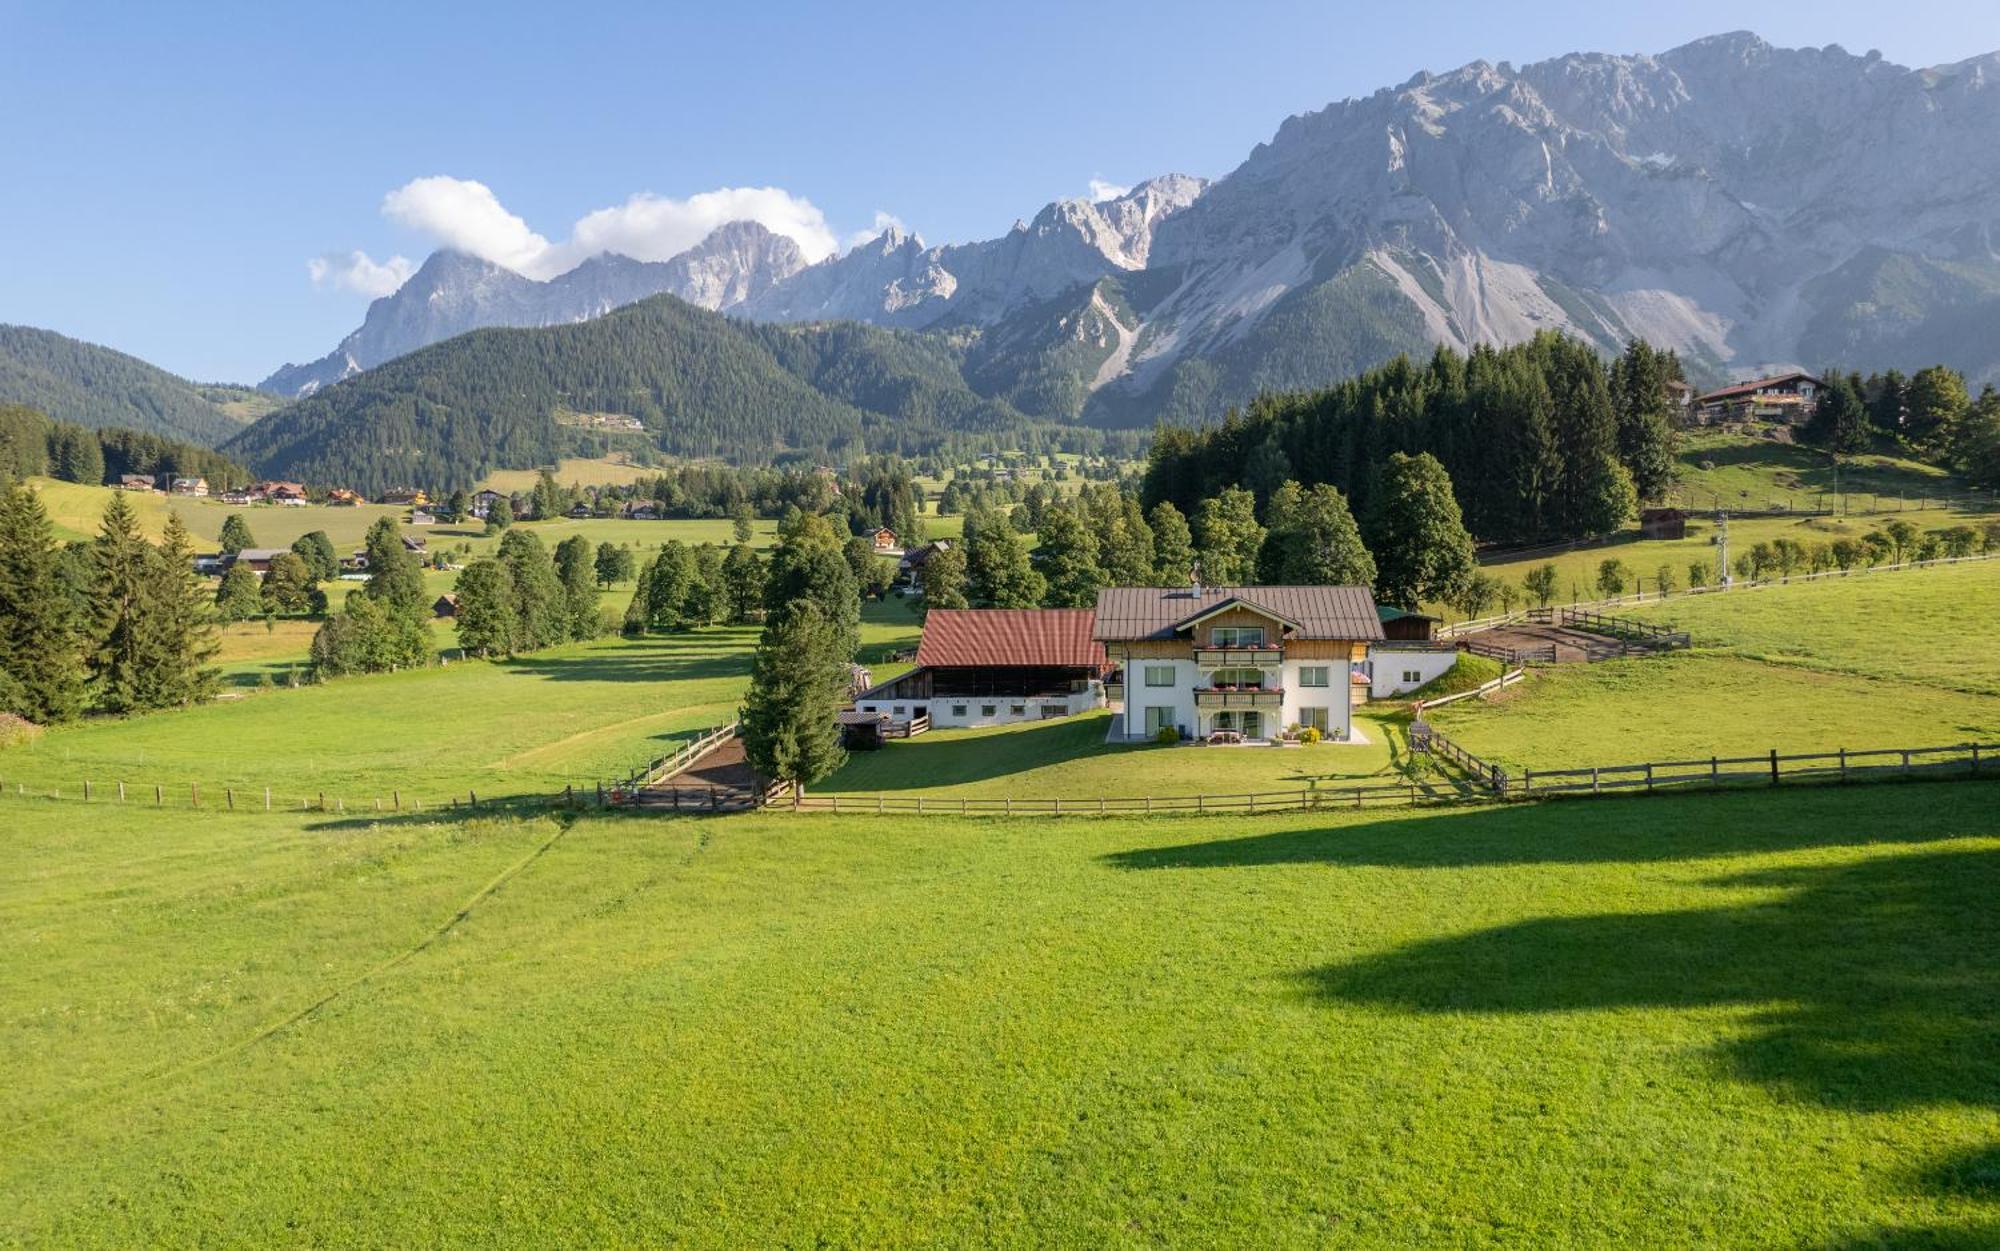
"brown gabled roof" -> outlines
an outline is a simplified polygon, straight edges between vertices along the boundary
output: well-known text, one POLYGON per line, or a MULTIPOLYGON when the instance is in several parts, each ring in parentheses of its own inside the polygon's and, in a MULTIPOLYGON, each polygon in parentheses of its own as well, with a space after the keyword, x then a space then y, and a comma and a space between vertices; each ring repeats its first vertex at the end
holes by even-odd
POLYGON ((1094 613, 1087 609, 935 609, 927 615, 915 663, 919 667, 964 667, 1051 666, 1104 668, 1108 662, 1104 648, 1093 636, 1094 613))
POLYGON ((1740 382, 1702 395, 1697 402, 1706 403, 1750 395, 1764 388, 1798 380, 1807 380, 1819 386, 1821 379, 1802 371, 1794 371, 1787 373, 1745 382, 1740 382))
POLYGON ((1291 637, 1314 639, 1368 640, 1384 638, 1370 589, 1357 586, 1249 586, 1243 587, 1167 588, 1108 588, 1100 590, 1096 610, 1096 638, 1102 641, 1170 640, 1193 621, 1234 601, 1296 627, 1291 637))

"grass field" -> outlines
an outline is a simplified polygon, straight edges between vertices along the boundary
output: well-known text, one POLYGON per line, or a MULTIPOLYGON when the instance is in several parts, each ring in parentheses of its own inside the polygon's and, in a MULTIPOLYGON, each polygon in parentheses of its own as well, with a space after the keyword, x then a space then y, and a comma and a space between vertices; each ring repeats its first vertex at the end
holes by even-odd
POLYGON ((1773 748, 1786 753, 2000 741, 2000 649, 1991 632, 2000 620, 2000 563, 1982 563, 1776 586, 1648 606, 1643 615, 1689 629, 1696 645, 1693 652, 1536 670, 1530 680, 1487 701, 1465 701, 1433 712, 1431 720, 1465 748, 1511 769, 1577 767, 1760 753, 1773 748))
MULTIPOLYGON (((626 460, 602 458, 564 458, 551 469, 556 481, 563 486, 629 485, 644 478, 659 476, 661 470, 633 464, 626 460)), ((479 487, 507 493, 528 493, 538 484, 540 469, 523 470, 495 470, 479 483, 479 487)))
POLYGON ((379 824, 312 817, 79 814, 78 804, 3 798, 11 872, 0 876, 0 1134, 0 1242, 34 1245, 720 1245, 1989 1246, 2000 1240, 2000 910, 2000 786, 1971 783, 1605 801, 1398 816, 1044 821, 804 817, 379 824))
POLYGON ((1318 786, 1399 780, 1394 764, 1407 755, 1403 727, 1387 719, 1357 713, 1356 725, 1370 741, 1366 744, 1321 744, 1310 747, 1221 747, 1104 743, 1111 714, 1102 712, 1049 721, 973 730, 938 730, 914 739, 889 741, 880 750, 851 754, 847 766, 814 788, 821 793, 888 793, 921 789, 926 797, 1080 799, 1240 794, 1249 792, 1298 791, 1318 786))
MULTIPOLYGON (((466 661, 410 672, 346 678, 300 689, 263 690, 196 708, 129 718, 95 718, 51 729, 36 742, 0 755, 0 783, 79 793, 86 778, 103 792, 117 782, 166 785, 184 804, 194 782, 214 799, 228 786, 258 795, 268 785, 280 804, 320 794, 361 805, 399 789, 410 798, 432 803, 472 791, 483 797, 537 794, 623 777, 639 764, 667 753, 686 734, 733 720, 748 676, 756 627, 717 628, 641 639, 616 637, 558 648, 504 662, 466 661)), ((230 674, 282 673, 291 656, 258 622, 226 635, 230 674)), ((915 642, 917 624, 904 605, 869 603, 864 614, 864 660, 915 642)), ((301 652, 311 634, 282 621, 278 627, 301 652)))
POLYGON ((1937 467, 1893 455, 1871 454, 1841 457, 1837 479, 1833 460, 1826 452, 1814 448, 1739 435, 1696 432, 1683 437, 1675 502, 1692 509, 1736 508, 1747 509, 1836 507, 1836 491, 1847 497, 1845 507, 1863 511, 1890 509, 1925 498, 1962 494, 1965 489, 1937 467))

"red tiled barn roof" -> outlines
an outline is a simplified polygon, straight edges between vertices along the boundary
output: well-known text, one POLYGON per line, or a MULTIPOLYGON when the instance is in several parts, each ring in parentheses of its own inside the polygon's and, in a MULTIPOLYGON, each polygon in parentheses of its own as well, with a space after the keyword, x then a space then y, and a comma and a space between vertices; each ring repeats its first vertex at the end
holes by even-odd
POLYGON ((1091 609, 936 609, 927 615, 915 664, 919 667, 997 666, 1072 666, 1102 669, 1108 663, 1103 645, 1093 638, 1095 614, 1091 609))

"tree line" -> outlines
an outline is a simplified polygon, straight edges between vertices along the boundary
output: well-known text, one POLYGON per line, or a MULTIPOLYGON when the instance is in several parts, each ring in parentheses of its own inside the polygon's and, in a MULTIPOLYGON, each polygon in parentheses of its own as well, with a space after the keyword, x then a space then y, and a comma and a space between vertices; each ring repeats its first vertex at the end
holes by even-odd
POLYGON ((2000 488, 2000 392, 1989 384, 1974 398, 1962 374, 1938 364, 1906 376, 1895 370, 1868 374, 1830 370, 1821 376, 1824 386, 1802 433, 1807 442, 1837 453, 1867 452, 1881 440, 1892 440, 1908 453, 1959 472, 1977 487, 2000 488))
POLYGON ((222 490, 245 485, 253 479, 247 469, 218 452, 160 435, 116 427, 94 428, 50 418, 38 410, 17 404, 0 404, 0 473, 21 477, 45 476, 83 485, 100 485, 130 474, 159 478, 169 476, 206 478, 213 489, 222 490))

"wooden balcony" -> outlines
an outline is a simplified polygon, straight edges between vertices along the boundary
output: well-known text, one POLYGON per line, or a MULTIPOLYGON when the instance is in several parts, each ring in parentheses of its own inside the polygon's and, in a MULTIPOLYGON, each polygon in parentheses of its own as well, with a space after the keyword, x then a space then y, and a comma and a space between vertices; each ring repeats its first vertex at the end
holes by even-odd
POLYGON ((1275 667, 1283 661, 1283 648, 1273 645, 1262 647, 1231 647, 1195 646, 1194 653, 1197 665, 1202 668, 1275 667))
POLYGON ((1194 691, 1197 709, 1210 710, 1241 709, 1278 710, 1282 707, 1283 691, 1278 688, 1268 688, 1225 690, 1198 688, 1194 691))

